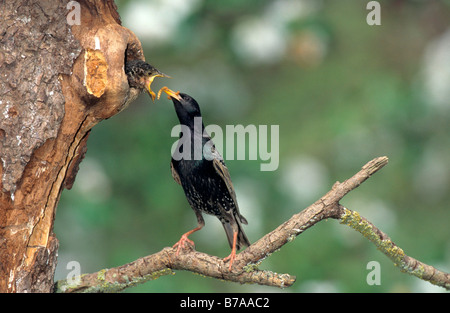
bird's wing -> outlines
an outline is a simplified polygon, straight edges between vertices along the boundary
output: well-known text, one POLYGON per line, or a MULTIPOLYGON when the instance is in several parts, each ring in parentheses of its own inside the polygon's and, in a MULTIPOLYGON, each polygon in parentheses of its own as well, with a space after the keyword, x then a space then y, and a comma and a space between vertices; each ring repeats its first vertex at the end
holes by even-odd
POLYGON ((219 152, 216 150, 214 145, 211 146, 211 152, 214 157, 212 161, 214 169, 224 182, 235 205, 237 214, 236 218, 240 220, 242 223, 247 225, 248 223, 245 217, 240 214, 235 192, 228 169, 225 164, 223 159, 219 152))
POLYGON ((212 160, 214 168, 217 173, 221 178, 224 182, 236 206, 238 209, 238 205, 235 192, 228 169, 219 153, 216 151, 214 145, 212 148, 214 154, 218 154, 219 157, 216 157, 212 160))
POLYGON ((172 176, 176 182, 180 185, 181 185, 181 181, 178 173, 175 169, 173 165, 173 161, 170 162, 171 172, 172 176))
MULTIPOLYGON (((238 220, 242 223, 247 225, 248 223, 246 219, 243 215, 240 214, 240 212, 234 188, 232 184, 230 175, 228 169, 225 164, 223 160, 221 159, 214 158, 212 162, 215 169, 215 170, 224 182, 235 205, 236 210, 232 215, 238 220)), ((224 213, 227 212, 222 206, 222 210, 224 213)))

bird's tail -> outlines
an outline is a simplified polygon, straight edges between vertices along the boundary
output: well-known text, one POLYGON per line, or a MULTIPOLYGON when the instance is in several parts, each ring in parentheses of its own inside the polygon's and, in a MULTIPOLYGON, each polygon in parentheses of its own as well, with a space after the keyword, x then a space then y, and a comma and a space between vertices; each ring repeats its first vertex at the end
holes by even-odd
POLYGON ((250 243, 242 227, 242 223, 246 225, 247 224, 247 220, 241 215, 240 216, 236 216, 235 221, 234 220, 236 226, 234 228, 231 222, 223 222, 222 224, 226 233, 229 244, 232 249, 233 247, 233 240, 235 229, 239 232, 238 233, 236 245, 236 249, 239 250, 244 247, 246 246, 250 246, 250 243))

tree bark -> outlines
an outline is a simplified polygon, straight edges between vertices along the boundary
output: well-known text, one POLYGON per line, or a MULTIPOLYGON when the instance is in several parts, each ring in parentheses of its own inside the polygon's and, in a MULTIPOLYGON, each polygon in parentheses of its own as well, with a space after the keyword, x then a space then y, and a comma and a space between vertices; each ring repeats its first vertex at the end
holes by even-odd
POLYGON ((120 19, 113 1, 93 0, 68 1, 64 0, 42 1, 34 0, 8 1, 0 2, 1 21, 0 26, 0 183, 0 292, 52 292, 58 245, 58 241, 52 232, 55 212, 62 190, 72 186, 80 162, 84 155, 90 129, 99 122, 120 112, 138 95, 138 90, 130 89, 123 68, 126 59, 144 59, 140 42, 131 31, 121 26, 120 19))

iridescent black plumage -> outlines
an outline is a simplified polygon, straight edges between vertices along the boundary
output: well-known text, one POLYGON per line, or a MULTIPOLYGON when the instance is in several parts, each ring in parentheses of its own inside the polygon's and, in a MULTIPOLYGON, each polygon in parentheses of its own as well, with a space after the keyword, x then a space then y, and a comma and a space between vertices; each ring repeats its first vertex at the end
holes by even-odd
MULTIPOLYGON (((209 136, 204 130, 203 122, 197 130, 194 126, 194 118, 201 118, 200 109, 195 99, 186 94, 175 93, 165 87, 162 90, 169 94, 174 106, 181 125, 186 125, 190 131, 190 142, 191 152, 183 155, 189 157, 177 158, 172 157, 171 163, 172 175, 177 182, 182 186, 188 201, 197 216, 198 226, 184 235, 176 245, 180 248, 188 240, 187 236, 203 227, 204 223, 202 213, 213 215, 219 218, 225 230, 232 252, 227 259, 230 259, 230 269, 237 250, 250 245, 249 241, 242 228, 242 224, 247 224, 247 220, 240 214, 235 192, 231 180, 229 172, 222 157, 216 149, 209 136), (200 160, 195 160, 195 149, 202 151, 200 160), (201 147, 195 146, 201 143, 201 147)), ((177 147, 178 151, 184 148, 184 141, 180 140, 177 147)))

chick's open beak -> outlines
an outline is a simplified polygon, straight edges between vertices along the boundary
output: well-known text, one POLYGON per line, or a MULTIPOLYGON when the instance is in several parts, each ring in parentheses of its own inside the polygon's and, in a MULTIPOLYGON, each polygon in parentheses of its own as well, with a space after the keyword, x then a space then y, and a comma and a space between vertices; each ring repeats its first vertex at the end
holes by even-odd
POLYGON ((180 92, 178 90, 177 92, 173 91, 167 87, 165 86, 159 90, 158 95, 158 99, 160 98, 161 94, 163 91, 168 95, 168 99, 174 98, 175 99, 179 101, 181 100, 180 92))
MULTIPOLYGON (((171 77, 163 73, 159 72, 147 78, 147 79, 145 83, 146 88, 152 99, 154 101, 156 97, 156 95, 151 89, 151 85, 153 81, 156 77, 162 77, 171 78, 171 77)), ((159 97, 158 98, 159 100, 159 97)))

